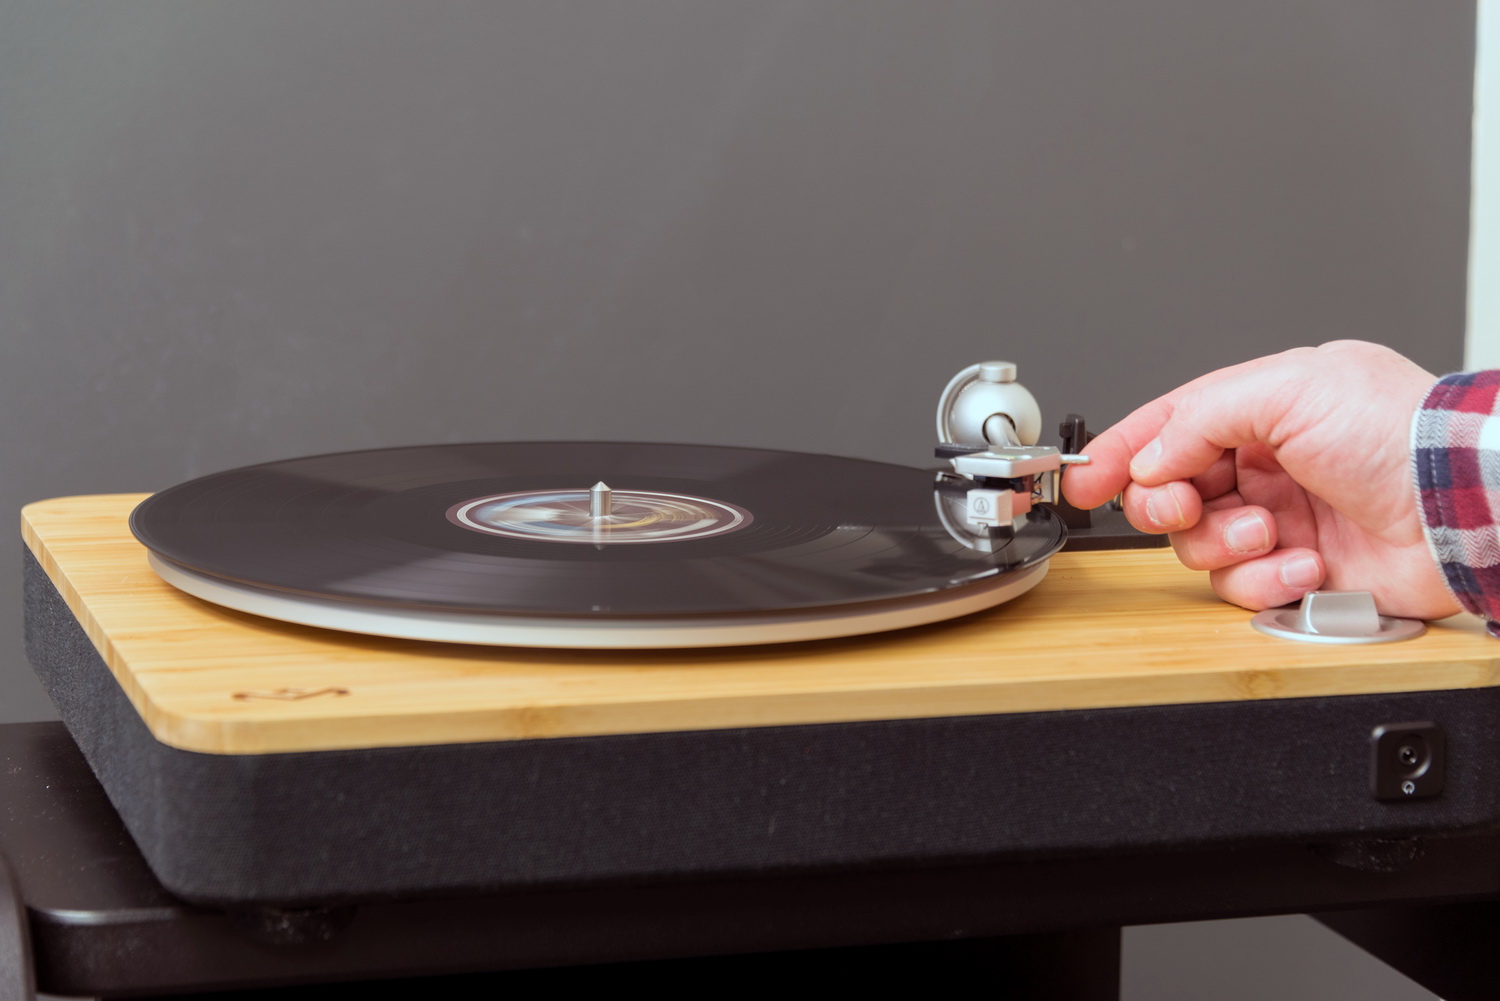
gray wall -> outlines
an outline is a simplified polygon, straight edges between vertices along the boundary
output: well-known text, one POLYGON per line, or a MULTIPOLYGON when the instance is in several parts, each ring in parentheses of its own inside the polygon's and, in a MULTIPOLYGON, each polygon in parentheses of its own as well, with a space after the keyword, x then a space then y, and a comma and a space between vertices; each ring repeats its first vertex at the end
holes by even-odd
MULTIPOLYGON (((109 4, 0 0, 0 509, 67 493, 152 490, 210 470, 302 453, 432 441, 585 437, 751 443, 924 463, 936 393, 954 369, 983 357, 1012 357, 1052 418, 1079 408, 1099 426, 1204 369, 1294 345, 1351 335, 1389 343, 1437 370, 1460 364, 1463 324, 1474 3, 1349 0, 998 2, 835 0, 449 2, 145 0, 109 4)), ((51 716, 21 654, 17 574, 0 585, 0 722, 51 716)), ((1164 956, 1197 947, 1161 935, 1144 937, 1164 956)), ((1134 973, 1134 997, 1176 996, 1134 973)))
MULTIPOLYGON (((751 444, 924 462, 936 393, 954 369, 988 356, 1012 357, 1052 417, 1079 408, 1098 426, 1206 368, 1289 346, 1349 335, 1389 342, 1437 369, 1461 362, 1474 4, 1332 0, 1205 4, 1197 0, 970 2, 611 0, 466 3, 141 0, 108 4, 0 0, 0 508, 67 493, 152 490, 206 471, 302 453, 432 441, 589 437, 751 444)), ((0 592, 0 721, 50 715, 20 653, 15 574, 0 592)))

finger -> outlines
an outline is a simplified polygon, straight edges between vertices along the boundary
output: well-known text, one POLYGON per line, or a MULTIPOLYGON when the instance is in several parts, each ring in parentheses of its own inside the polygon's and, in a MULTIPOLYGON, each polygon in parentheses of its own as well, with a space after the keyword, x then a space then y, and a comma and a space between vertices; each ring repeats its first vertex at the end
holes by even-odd
POLYGON ((1120 493, 1131 478, 1130 461, 1149 443, 1156 439, 1161 430, 1172 417, 1180 399, 1222 382, 1251 376, 1262 370, 1284 364, 1287 357, 1312 350, 1300 348, 1277 355, 1259 358, 1208 373, 1144 405, 1101 434, 1082 450, 1091 459, 1089 464, 1071 466, 1063 478, 1063 492, 1069 502, 1080 508, 1094 508, 1120 493))
POLYGON ((1223 454, 1208 470, 1191 480, 1192 484, 1202 498, 1206 501, 1217 498, 1236 489, 1237 481, 1236 455, 1234 451, 1228 451, 1223 454))
POLYGON ((1278 549, 1259 557, 1211 571, 1210 581, 1216 593, 1225 600, 1249 609, 1258 610, 1280 606, 1299 600, 1306 593, 1320 586, 1326 575, 1326 567, 1318 552, 1308 549, 1278 549))
POLYGON ((1202 500, 1189 483, 1175 482, 1152 488, 1144 488, 1134 484, 1127 486, 1123 494, 1123 510, 1131 524, 1141 531, 1152 534, 1184 531, 1196 524, 1202 513, 1202 500))
POLYGON ((1198 522, 1187 530, 1172 533, 1171 542, 1181 563, 1193 570, 1217 570, 1269 552, 1277 542, 1275 519, 1265 509, 1251 506, 1238 507, 1205 512, 1198 522))
MULTIPOLYGON (((1233 490, 1219 496, 1203 502, 1203 506, 1206 511, 1216 511, 1246 506, 1246 502, 1239 490, 1233 490)), ((1258 504, 1254 506, 1264 506, 1258 504)))
POLYGON ((1069 466, 1062 478, 1063 492, 1068 501, 1077 507, 1087 509, 1096 507, 1119 494, 1130 480, 1129 463, 1141 446, 1152 440, 1171 414, 1171 404, 1166 396, 1147 404, 1087 444, 1082 451, 1091 461, 1087 464, 1069 466))
POLYGON ((1278 545, 1284 548, 1317 548, 1319 528, 1313 500, 1306 489, 1290 476, 1271 453, 1261 445, 1237 448, 1237 493, 1247 502, 1263 507, 1272 512, 1278 531, 1278 545))

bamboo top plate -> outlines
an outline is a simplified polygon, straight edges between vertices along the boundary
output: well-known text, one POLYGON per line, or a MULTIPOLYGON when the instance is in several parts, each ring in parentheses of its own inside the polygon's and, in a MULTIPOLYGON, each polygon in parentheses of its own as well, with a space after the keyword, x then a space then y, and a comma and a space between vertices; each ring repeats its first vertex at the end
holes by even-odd
POLYGON ((1002 606, 941 624, 850 639, 723 649, 613 652, 568 651, 453 645, 345 634, 258 618, 195 599, 160 580, 126 522, 144 494, 63 497, 27 505, 21 516, 27 544, 156 738, 173 747, 214 754, 248 754, 1070 709, 1487 687, 1500 683, 1500 646, 1472 617, 1458 616, 1433 624, 1424 637, 1398 643, 1349 646, 1292 643, 1253 631, 1248 612, 1217 600, 1204 575, 1181 568, 1169 550, 1059 554, 1040 586, 1002 606))

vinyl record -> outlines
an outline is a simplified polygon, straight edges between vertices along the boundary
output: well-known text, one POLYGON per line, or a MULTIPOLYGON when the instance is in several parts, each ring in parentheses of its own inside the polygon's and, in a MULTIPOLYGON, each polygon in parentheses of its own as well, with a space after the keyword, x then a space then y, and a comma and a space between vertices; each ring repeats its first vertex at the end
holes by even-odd
POLYGON ((755 449, 661 444, 540 442, 428 446, 325 455, 270 463, 205 476, 154 495, 134 510, 130 526, 179 587, 186 577, 282 596, 379 609, 510 617, 637 618, 809 613, 872 602, 896 602, 983 584, 993 591, 998 578, 1034 569, 1061 546, 1065 530, 1041 508, 1021 532, 987 552, 966 544, 941 515, 946 502, 932 472, 863 460, 755 449))

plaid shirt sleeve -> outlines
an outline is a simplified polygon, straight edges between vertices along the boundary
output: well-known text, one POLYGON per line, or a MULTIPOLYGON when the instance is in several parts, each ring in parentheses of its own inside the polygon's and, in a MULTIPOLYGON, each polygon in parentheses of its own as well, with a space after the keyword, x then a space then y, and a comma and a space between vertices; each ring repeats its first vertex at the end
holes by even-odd
POLYGON ((1485 619, 1492 635, 1500 636, 1500 522, 1500 415, 1497 411, 1497 395, 1500 391, 1500 370, 1446 375, 1435 384, 1412 420, 1412 453, 1425 534, 1450 588, 1464 609, 1485 619))

